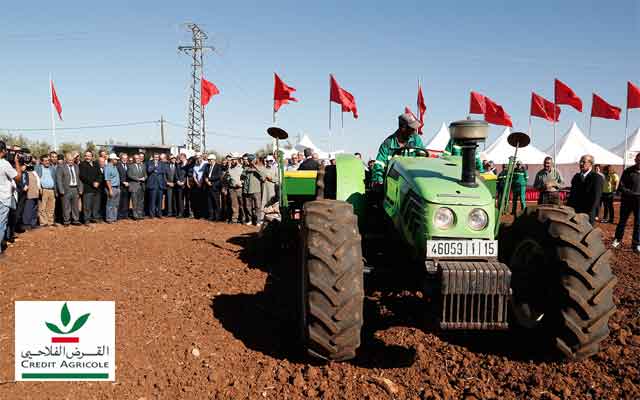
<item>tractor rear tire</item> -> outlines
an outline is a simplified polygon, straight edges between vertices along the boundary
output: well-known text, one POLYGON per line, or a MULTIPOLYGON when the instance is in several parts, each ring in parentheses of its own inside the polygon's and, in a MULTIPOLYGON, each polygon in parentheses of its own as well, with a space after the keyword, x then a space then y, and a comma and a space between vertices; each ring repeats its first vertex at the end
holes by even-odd
POLYGON ((608 319, 615 311, 612 295, 617 279, 612 273, 610 265, 610 253, 603 244, 601 230, 590 226, 586 214, 578 214, 570 207, 551 205, 531 206, 508 227, 502 233, 500 259, 512 269, 512 321, 523 328, 540 329, 567 360, 579 360, 599 352, 600 343, 609 335, 608 319))
POLYGON ((364 298, 363 277, 363 262, 360 236, 356 217, 350 204, 342 201, 330 200, 318 200, 305 203, 303 209, 302 245, 300 294, 301 298, 300 317, 302 341, 307 353, 315 358, 323 360, 340 361, 354 358, 361 339, 361 330, 363 322, 363 302, 364 298))

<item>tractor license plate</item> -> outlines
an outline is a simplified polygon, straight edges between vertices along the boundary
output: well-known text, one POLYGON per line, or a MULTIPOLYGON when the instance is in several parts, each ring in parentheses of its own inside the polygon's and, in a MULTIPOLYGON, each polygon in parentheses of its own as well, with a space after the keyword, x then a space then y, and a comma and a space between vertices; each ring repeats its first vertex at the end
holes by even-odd
POLYGON ((427 257, 432 258, 440 258, 445 257, 449 258, 466 257, 498 257, 498 245, 497 240, 427 240, 427 257))

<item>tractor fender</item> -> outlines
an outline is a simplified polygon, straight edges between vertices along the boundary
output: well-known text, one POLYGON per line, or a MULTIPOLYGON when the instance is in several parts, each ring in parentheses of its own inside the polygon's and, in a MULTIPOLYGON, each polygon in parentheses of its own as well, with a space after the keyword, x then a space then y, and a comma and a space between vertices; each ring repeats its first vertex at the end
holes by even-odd
POLYGON ((354 212, 358 217, 360 224, 363 220, 366 206, 365 197, 365 171, 363 161, 350 154, 337 154, 336 157, 336 200, 340 200, 345 201, 353 206, 354 212))

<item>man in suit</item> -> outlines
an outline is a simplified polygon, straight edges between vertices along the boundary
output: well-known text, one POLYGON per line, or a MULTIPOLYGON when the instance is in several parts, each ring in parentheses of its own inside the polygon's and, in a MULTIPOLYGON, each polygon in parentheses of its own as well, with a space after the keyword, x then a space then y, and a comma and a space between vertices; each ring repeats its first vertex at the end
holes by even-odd
POLYGON ((146 170, 139 155, 134 155, 134 163, 128 167, 127 178, 129 183, 128 188, 131 196, 133 208, 133 217, 136 221, 144 218, 144 186, 147 175, 146 170))
POLYGON ((162 195, 166 185, 166 175, 165 164, 160 159, 159 155, 155 153, 147 166, 147 173, 148 177, 146 181, 147 189, 149 192, 149 213, 150 217, 162 218, 161 208, 162 204, 162 195))
POLYGON ((103 222, 106 218, 107 197, 107 193, 105 179, 105 168, 107 164, 107 158, 100 156, 97 163, 98 175, 98 180, 99 184, 97 196, 99 200, 99 205, 98 222, 103 222))
POLYGON ((100 198, 99 193, 100 185, 98 168, 93 159, 93 153, 90 151, 86 151, 84 155, 84 160, 79 164, 80 180, 82 183, 82 199, 84 219, 85 224, 98 222, 100 207, 100 198))
POLYGON ((80 180, 79 166, 74 163, 74 155, 68 152, 65 156, 66 163, 58 167, 56 171, 56 184, 58 193, 62 200, 63 218, 63 225, 68 226, 69 224, 76 225, 80 225, 79 218, 78 198, 82 195, 83 186, 80 180))
POLYGON ((591 225, 595 224, 596 211, 600 203, 603 185, 603 179, 593 168, 593 156, 589 155, 583 155, 580 160, 580 172, 576 173, 572 179, 570 193, 567 205, 574 208, 576 212, 588 214, 591 225))
POLYGON ((176 170, 174 191, 176 208, 176 218, 184 218, 184 213, 185 203, 184 194, 186 189, 187 169, 187 156, 182 152, 179 156, 180 161, 175 164, 176 170))
POLYGON ((175 215, 174 194, 176 183, 176 173, 177 169, 175 164, 176 160, 175 155, 171 155, 169 162, 166 163, 166 186, 165 207, 167 212, 167 216, 171 217, 175 215))
POLYGON ((203 175, 204 179, 204 185, 207 202, 208 218, 209 221, 218 221, 222 220, 222 201, 221 197, 222 183, 222 176, 223 172, 220 164, 216 162, 216 158, 215 154, 210 154, 208 157, 208 164, 204 166, 204 171, 203 175))
POLYGON ((116 165, 119 174, 120 182, 120 197, 118 211, 118 219, 125 219, 129 218, 130 214, 129 213, 130 195, 128 185, 129 187, 129 182, 127 180, 127 171, 129 167, 128 161, 129 161, 127 153, 121 153, 119 162, 116 165))

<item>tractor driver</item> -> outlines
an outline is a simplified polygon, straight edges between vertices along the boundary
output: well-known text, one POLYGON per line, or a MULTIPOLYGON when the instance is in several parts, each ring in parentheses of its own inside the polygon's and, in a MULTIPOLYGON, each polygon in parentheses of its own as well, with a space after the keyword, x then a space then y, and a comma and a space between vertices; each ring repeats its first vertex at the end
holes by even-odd
POLYGON ((371 182, 374 187, 379 187, 383 182, 384 172, 387 164, 394 154, 396 150, 406 147, 412 147, 423 148, 423 143, 420 136, 416 133, 421 124, 412 113, 404 113, 399 116, 399 127, 394 133, 386 138, 380 146, 376 160, 373 166, 371 182))

